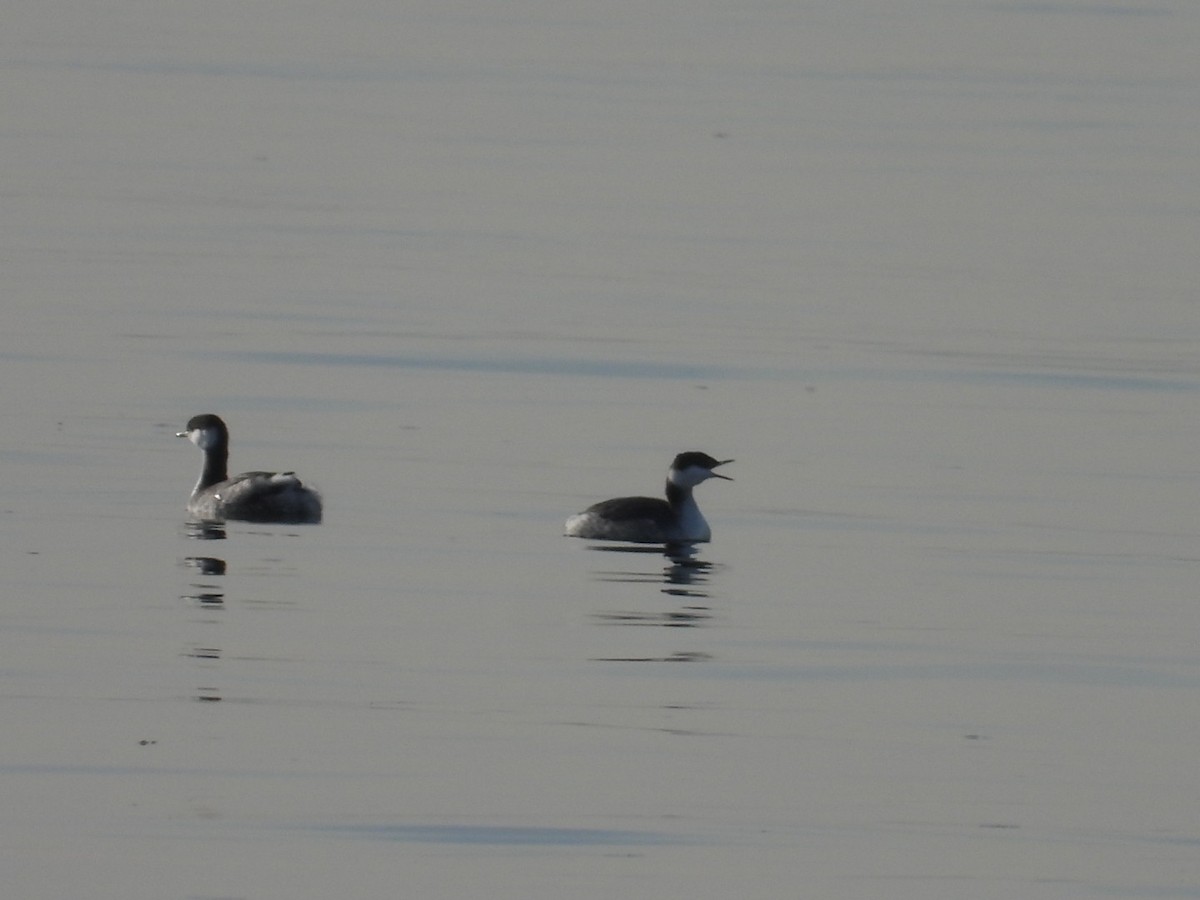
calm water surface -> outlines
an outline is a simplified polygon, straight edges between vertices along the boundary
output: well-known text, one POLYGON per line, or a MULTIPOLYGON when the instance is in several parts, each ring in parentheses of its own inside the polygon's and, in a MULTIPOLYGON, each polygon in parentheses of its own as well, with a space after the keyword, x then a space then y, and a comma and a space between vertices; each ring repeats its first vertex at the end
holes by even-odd
POLYGON ((1200 213, 1200 131, 1193 111, 1200 12, 1185 2, 693 4, 387 5, 364 0, 346 5, 16 5, 0 40, 5 81, 3 419, 5 598, 0 621, 0 828, 12 896, 118 898, 475 897, 1200 898, 1194 699, 1200 684, 1195 427, 1200 407, 1195 249, 1200 213), (211 410, 231 424, 233 469, 292 468, 324 490, 328 518, 318 527, 188 524, 183 510, 200 455, 173 435, 192 414, 211 410), (726 481, 697 489, 716 539, 685 558, 562 538, 564 517, 605 496, 659 492, 669 459, 687 448, 735 458, 726 481))

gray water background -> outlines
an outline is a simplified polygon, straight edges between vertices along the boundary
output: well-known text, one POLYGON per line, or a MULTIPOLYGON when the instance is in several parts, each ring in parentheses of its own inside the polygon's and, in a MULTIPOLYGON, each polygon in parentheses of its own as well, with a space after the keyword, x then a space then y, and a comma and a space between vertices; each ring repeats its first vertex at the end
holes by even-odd
POLYGON ((0 221, 3 606, 0 610, 0 841, 6 894, 16 897, 958 898, 1199 897, 1197 500, 1199 137, 1196 94, 1200 9, 1188 2, 546 3, 16 2, 0 35, 0 221), (560 536, 565 516, 607 495, 657 492, 671 455, 687 448, 735 458, 733 478, 698 490, 715 538, 684 566, 656 554, 603 552, 560 536), (200 455, 173 436, 191 414, 213 411, 231 423, 234 468, 292 468, 325 491, 328 517, 320 527, 190 527, 183 511, 200 455))

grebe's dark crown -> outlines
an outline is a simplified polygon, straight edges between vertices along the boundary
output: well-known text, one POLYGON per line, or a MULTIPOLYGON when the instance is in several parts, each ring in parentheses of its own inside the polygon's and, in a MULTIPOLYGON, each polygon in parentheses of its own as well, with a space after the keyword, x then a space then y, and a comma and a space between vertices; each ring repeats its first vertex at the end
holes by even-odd
POLYGON ((708 454, 698 451, 688 451, 677 455, 672 463, 671 468, 676 471, 682 471, 689 468, 699 468, 707 470, 715 477, 731 480, 728 476, 721 475, 712 471, 719 466, 734 462, 734 460, 718 460, 708 454))
POLYGON ((214 414, 201 414, 192 417, 188 422, 186 426, 186 431, 202 430, 214 428, 222 432, 228 433, 227 427, 221 418, 214 414))

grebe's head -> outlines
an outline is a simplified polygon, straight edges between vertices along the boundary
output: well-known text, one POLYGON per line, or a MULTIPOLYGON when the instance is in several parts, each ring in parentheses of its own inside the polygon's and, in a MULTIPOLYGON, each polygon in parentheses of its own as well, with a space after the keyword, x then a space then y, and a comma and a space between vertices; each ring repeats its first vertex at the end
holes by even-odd
POLYGON ((733 460, 719 461, 705 453, 697 451, 689 451, 676 456, 671 465, 667 478, 674 484, 680 487, 693 487, 711 478, 718 478, 732 481, 732 478, 714 471, 717 467, 733 462, 733 460))
POLYGON ((217 416, 213 414, 202 414, 193 417, 188 421, 185 431, 177 433, 177 437, 185 437, 201 449, 206 451, 228 442, 228 429, 224 422, 217 416))

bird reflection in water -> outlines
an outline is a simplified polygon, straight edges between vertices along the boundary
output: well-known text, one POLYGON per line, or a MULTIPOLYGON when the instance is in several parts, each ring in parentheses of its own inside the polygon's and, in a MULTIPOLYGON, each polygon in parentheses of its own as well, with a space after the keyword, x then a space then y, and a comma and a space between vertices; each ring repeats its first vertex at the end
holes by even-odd
POLYGON ((226 570, 226 562, 222 559, 211 557, 187 557, 184 561, 186 565, 196 568, 202 575, 209 576, 220 576, 225 574, 226 570))
MULTIPOLYGON (((224 603, 225 592, 216 584, 193 583, 189 586, 198 592, 187 594, 181 598, 207 608, 221 608, 224 603)), ((189 556, 182 561, 185 566, 196 569, 200 575, 208 577, 218 577, 226 574, 226 560, 211 556, 189 556)), ((197 521, 189 521, 186 525, 185 535, 188 539, 199 540, 226 540, 226 532, 223 524, 197 521)))
POLYGON ((185 533, 188 538, 198 540, 226 540, 226 532, 224 523, 193 520, 186 523, 186 529, 185 533))
MULTIPOLYGON (((205 580, 191 581, 188 586, 189 593, 181 595, 181 599, 207 611, 219 612, 225 609, 225 591, 223 585, 215 579, 224 578, 228 566, 224 559, 211 556, 187 556, 180 562, 183 566, 193 570, 205 580)), ((222 650, 211 643, 211 636, 204 644, 192 644, 182 655, 194 662, 204 673, 203 677, 208 681, 222 658, 222 650)), ((204 540, 225 540, 224 526, 218 523, 190 522, 186 534, 189 539, 204 540)), ((219 702, 224 698, 219 689, 209 684, 200 684, 192 698, 204 703, 219 702)), ((206 629, 220 621, 222 617, 206 615, 199 620, 206 629)))
MULTIPOLYGON (((196 592, 183 595, 182 599, 210 609, 224 607, 225 591, 217 584, 194 582, 188 586, 196 592)), ((183 559, 184 565, 197 571, 202 577, 220 577, 225 575, 227 566, 226 560, 212 556, 190 556, 183 559)), ((195 540, 225 540, 227 536, 223 524, 193 521, 187 523, 185 534, 187 538, 195 540)))
MULTIPOLYGON (((597 613, 593 617, 603 624, 654 626, 674 628, 691 628, 706 624, 712 617, 707 586, 715 564, 698 558, 695 544, 670 544, 663 546, 615 545, 594 545, 588 548, 600 552, 663 556, 667 564, 656 570, 639 570, 629 569, 596 571, 593 576, 600 581, 625 584, 653 584, 659 586, 659 593, 679 600, 681 605, 662 611, 612 611, 597 613)), ((704 654, 672 654, 671 660, 689 660, 704 657, 704 654)))

